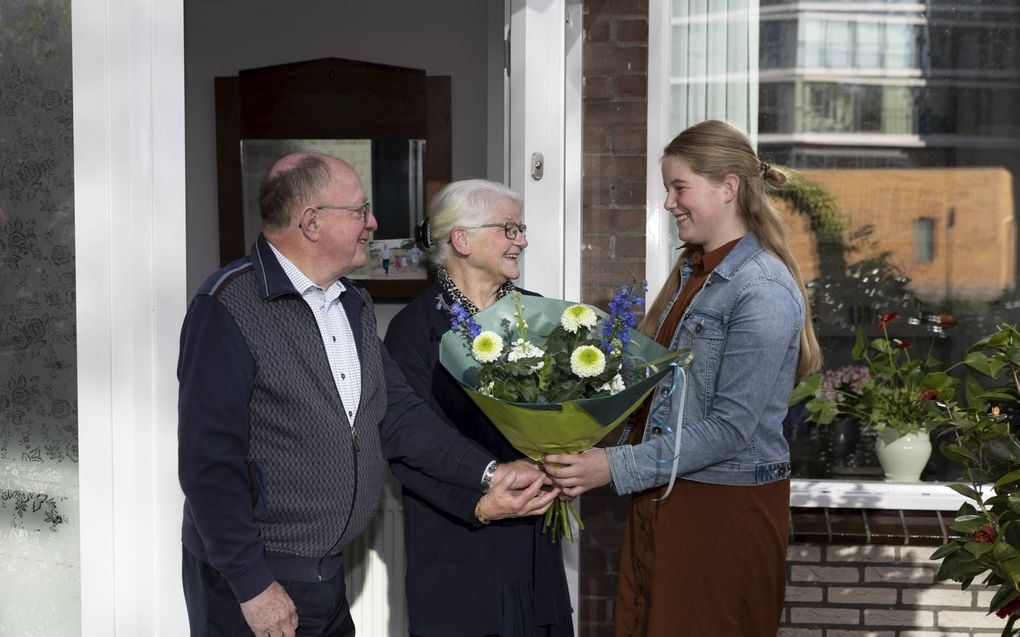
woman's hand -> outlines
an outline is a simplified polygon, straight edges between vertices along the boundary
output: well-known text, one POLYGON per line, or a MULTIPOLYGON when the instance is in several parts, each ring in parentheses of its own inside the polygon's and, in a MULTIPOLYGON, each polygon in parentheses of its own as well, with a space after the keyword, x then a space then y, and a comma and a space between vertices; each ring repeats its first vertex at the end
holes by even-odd
POLYGON ((589 490, 603 486, 609 483, 612 479, 606 450, 599 448, 595 448, 580 454, 558 455, 544 456, 546 473, 552 478, 554 484, 561 488, 562 492, 569 497, 576 497, 589 490))
POLYGON ((560 488, 543 488, 547 478, 544 473, 536 470, 534 479, 523 488, 518 488, 521 480, 516 470, 512 469, 496 479, 492 487, 479 501, 475 511, 481 522, 514 517, 520 517, 543 514, 560 493, 560 488))

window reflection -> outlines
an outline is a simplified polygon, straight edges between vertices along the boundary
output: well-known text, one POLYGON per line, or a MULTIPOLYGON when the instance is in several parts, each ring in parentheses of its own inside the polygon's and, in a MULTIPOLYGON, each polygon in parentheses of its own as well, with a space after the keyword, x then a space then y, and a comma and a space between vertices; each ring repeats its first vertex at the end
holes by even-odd
MULTIPOLYGON (((945 360, 958 360, 962 351, 1003 322, 1020 318, 1016 217, 1020 146, 1020 9, 1013 0, 914 3, 895 0, 863 4, 826 0, 805 5, 776 0, 762 0, 760 9, 759 150, 765 159, 794 168, 835 202, 835 216, 819 219, 811 202, 787 192, 782 201, 798 258, 811 286, 827 372, 833 379, 854 374, 850 351, 857 326, 875 333, 875 316, 892 310, 916 320, 895 325, 899 337, 912 340, 917 351, 945 360)), ((847 423, 821 431, 810 425, 796 407, 788 420, 788 434, 800 477, 879 478, 868 434, 847 423)), ((951 479, 954 468, 935 453, 923 478, 951 479)))

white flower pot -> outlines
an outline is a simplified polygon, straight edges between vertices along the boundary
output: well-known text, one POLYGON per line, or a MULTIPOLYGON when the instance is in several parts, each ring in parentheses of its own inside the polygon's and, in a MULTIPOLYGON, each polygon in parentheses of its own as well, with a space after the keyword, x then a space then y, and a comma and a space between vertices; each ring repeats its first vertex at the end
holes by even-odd
POLYGON ((894 428, 887 428, 879 431, 875 446, 876 452, 886 479, 891 481, 916 482, 920 480, 920 475, 927 463, 932 451, 932 447, 928 433, 918 432, 901 435, 894 428))

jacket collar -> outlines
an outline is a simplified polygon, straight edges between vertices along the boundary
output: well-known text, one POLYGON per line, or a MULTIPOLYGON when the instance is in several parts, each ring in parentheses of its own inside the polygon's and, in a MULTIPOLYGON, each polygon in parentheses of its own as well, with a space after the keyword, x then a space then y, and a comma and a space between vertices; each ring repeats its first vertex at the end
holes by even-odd
POLYGON ((251 249, 251 259, 263 300, 268 301, 286 295, 299 295, 277 259, 264 235, 260 233, 251 249))
MULTIPOLYGON (((268 301, 287 295, 301 296, 282 267, 264 235, 260 233, 252 247, 250 256, 263 300, 268 301)), ((355 284, 347 278, 340 278, 346 290, 342 296, 342 300, 346 308, 360 307, 364 305, 365 301, 361 292, 352 288, 355 284)))
POLYGON ((759 241, 753 232, 747 232, 740 240, 715 268, 712 272, 729 281, 741 267, 749 260, 761 252, 762 248, 759 241))

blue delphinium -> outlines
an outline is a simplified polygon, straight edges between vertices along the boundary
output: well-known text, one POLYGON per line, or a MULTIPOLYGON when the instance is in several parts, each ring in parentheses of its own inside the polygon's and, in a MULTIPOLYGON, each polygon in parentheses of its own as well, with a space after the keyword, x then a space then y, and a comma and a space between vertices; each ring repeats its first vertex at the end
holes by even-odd
POLYGON ((627 349, 630 339, 630 330, 637 325, 637 318, 634 312, 635 307, 643 305, 644 301, 643 292, 647 291, 647 282, 643 282, 639 285, 624 285, 613 297, 609 303, 609 317, 603 325, 600 347, 608 356, 619 356, 627 349))
POLYGON ((480 326, 474 318, 461 304, 456 302, 448 306, 441 295, 437 297, 437 309, 445 309, 448 313, 452 330, 460 333, 466 336, 470 339, 477 337, 482 331, 480 326))

